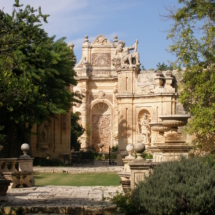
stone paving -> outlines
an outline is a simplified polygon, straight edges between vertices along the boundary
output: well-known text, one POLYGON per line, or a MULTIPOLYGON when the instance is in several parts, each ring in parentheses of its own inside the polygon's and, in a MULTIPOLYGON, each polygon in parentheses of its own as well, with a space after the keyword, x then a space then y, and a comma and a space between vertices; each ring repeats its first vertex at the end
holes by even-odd
POLYGON ((121 186, 84 186, 80 187, 70 186, 46 186, 42 187, 24 188, 20 188, 12 189, 8 190, 7 199, 8 201, 4 202, 0 202, 0 214, 2 210, 6 214, 17 214, 11 211, 12 209, 17 210, 21 207, 24 214, 31 213, 44 213, 67 214, 114 214, 116 211, 116 206, 111 203, 109 199, 110 198, 116 195, 117 192, 123 192, 121 186))

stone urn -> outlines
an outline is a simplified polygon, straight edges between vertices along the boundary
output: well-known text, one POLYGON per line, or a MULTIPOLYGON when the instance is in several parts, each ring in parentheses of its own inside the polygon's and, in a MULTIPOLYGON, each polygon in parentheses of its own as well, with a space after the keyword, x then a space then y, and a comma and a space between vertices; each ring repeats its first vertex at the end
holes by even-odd
POLYGON ((142 143, 137 143, 134 145, 134 149, 137 154, 137 158, 138 160, 142 160, 143 158, 142 159, 142 154, 145 150, 145 145, 142 143))
POLYGON ((152 122, 148 124, 150 125, 150 126, 153 131, 158 132, 158 134, 153 143, 154 145, 158 145, 166 143, 165 142, 164 132, 170 131, 172 129, 169 127, 164 125, 160 122, 152 122))
POLYGON ((129 155, 124 158, 127 159, 135 159, 134 155, 133 157, 132 154, 134 150, 134 148, 133 144, 128 144, 126 147, 126 151, 127 151, 129 155))
POLYGON ((190 116, 191 115, 162 115, 158 117, 161 119, 162 119, 162 125, 170 128, 170 130, 167 134, 166 132, 165 142, 166 144, 177 143, 185 143, 185 140, 182 134, 178 133, 178 127, 181 127, 186 125, 190 116))
POLYGON ((22 158, 29 158, 30 157, 27 153, 30 149, 30 148, 29 144, 25 143, 24 142, 21 146, 21 150, 23 151, 23 155, 19 157, 22 158))

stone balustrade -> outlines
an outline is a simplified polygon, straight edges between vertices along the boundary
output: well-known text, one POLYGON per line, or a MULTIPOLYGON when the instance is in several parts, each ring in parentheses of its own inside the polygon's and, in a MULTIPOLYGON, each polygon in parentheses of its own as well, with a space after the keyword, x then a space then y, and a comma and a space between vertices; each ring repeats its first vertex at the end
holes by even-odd
POLYGON ((0 178, 6 179, 7 180, 11 182, 9 188, 28 187, 34 186, 33 169, 33 158, 26 154, 29 149, 29 145, 25 143, 26 144, 22 144, 21 150, 22 148, 23 154, 18 158, 0 158, 0 178))
POLYGON ((16 172, 18 171, 15 167, 18 162, 19 162, 18 158, 0 158, 0 174, 4 172, 16 172), (10 166, 10 168, 7 167, 10 166))

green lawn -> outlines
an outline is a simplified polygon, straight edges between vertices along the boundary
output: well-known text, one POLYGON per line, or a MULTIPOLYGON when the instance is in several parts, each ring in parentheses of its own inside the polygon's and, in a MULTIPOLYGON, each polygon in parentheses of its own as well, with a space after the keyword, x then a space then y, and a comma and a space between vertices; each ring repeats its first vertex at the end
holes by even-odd
POLYGON ((120 177, 115 173, 85 173, 79 174, 59 173, 40 173, 36 172, 35 174, 34 172, 35 185, 38 186, 50 185, 67 186, 119 186, 120 184, 120 177))

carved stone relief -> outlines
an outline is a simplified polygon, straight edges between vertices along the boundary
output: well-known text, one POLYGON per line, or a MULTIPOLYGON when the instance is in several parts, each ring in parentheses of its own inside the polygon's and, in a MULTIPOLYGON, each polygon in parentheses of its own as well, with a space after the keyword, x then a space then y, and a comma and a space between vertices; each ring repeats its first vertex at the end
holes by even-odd
POLYGON ((154 78, 154 74, 152 73, 143 72, 143 73, 138 75, 137 84, 141 89, 143 94, 147 94, 155 92, 154 91, 155 85, 154 78))
POLYGON ((90 44, 93 45, 110 45, 111 44, 110 41, 108 41, 106 37, 104 35, 101 35, 97 36, 97 38, 90 44))
POLYGON ((113 95, 112 94, 108 94, 104 93, 103 95, 99 92, 103 92, 102 91, 98 92, 100 93, 100 98, 99 95, 91 94, 90 95, 90 100, 92 101, 96 99, 106 99, 110 101, 112 104, 113 102, 113 95))
POLYGON ((49 148, 50 140, 50 136, 51 130, 50 123, 48 122, 46 122, 38 126, 38 133, 37 146, 40 148, 44 149, 49 148))
POLYGON ((111 66, 111 54, 109 53, 93 53, 92 56, 92 65, 94 66, 98 66, 102 67, 107 66, 111 66))
POLYGON ((92 109, 92 120, 91 124, 92 128, 92 144, 94 148, 98 151, 99 151, 98 143, 99 144, 104 144, 103 151, 104 152, 108 152, 111 141, 111 113, 110 108, 107 104, 103 103, 96 103, 92 109))

